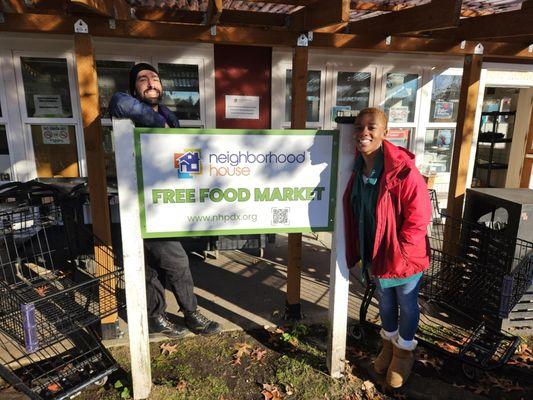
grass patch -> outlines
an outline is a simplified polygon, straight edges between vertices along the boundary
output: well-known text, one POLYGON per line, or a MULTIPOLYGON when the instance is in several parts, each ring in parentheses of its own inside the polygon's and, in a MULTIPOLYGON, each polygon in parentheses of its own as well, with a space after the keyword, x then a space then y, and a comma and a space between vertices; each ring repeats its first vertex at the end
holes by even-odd
MULTIPOLYGON (((197 336, 174 341, 151 344, 153 385, 150 400, 261 400, 268 397, 267 391, 278 391, 282 399, 314 400, 327 398, 331 400, 344 400, 360 392, 361 381, 350 374, 347 379, 335 380, 327 375, 325 346, 327 334, 326 328, 319 326, 309 327, 300 324, 269 333, 265 330, 249 332, 232 332, 209 337, 197 336)), ((131 394, 131 386, 129 374, 126 370, 121 376, 110 378, 106 387, 86 390, 80 395, 79 400, 116 400, 128 397, 123 394, 131 394), (120 381, 120 388, 115 387, 116 381, 120 381)), ((112 353, 124 368, 129 365, 129 354, 127 349, 112 349, 112 353)))

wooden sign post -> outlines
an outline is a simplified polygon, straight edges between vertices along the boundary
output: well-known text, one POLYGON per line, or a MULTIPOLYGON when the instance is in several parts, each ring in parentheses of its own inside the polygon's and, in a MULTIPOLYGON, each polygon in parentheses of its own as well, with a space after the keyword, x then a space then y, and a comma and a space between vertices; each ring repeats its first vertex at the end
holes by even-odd
POLYGON ((116 160, 118 189, 120 202, 121 230, 122 237, 128 329, 130 348, 130 356, 134 397, 136 399, 148 399, 151 389, 151 374, 145 279, 144 254, 139 215, 139 206, 134 144, 134 126, 130 120, 119 120, 113 119, 113 131, 115 146, 121 150, 116 152, 116 160))
POLYGON ((344 192, 352 171, 354 157, 352 136, 353 130, 353 123, 338 124, 340 130, 339 143, 335 221, 332 243, 330 265, 329 310, 329 326, 327 357, 327 364, 331 377, 340 378, 344 371, 345 364, 346 344, 348 309, 349 277, 345 254, 344 223, 343 206, 342 201, 344 192))

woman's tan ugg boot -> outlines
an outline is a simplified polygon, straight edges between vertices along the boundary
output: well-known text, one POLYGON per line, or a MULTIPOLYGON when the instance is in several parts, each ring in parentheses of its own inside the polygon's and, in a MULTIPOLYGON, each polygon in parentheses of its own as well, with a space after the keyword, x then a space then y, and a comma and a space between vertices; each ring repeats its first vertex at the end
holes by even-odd
POLYGON ((387 371, 391 362, 393 355, 393 345, 390 339, 382 338, 382 346, 381 350, 376 358, 374 362, 374 369, 377 374, 385 374, 387 371))
POLYGON ((418 342, 412 340, 412 345, 408 347, 400 347, 398 344, 398 338, 392 339, 393 349, 393 357, 387 372, 386 381, 389 387, 394 388, 401 388, 407 380, 412 370, 415 359, 415 355, 414 351, 418 342))

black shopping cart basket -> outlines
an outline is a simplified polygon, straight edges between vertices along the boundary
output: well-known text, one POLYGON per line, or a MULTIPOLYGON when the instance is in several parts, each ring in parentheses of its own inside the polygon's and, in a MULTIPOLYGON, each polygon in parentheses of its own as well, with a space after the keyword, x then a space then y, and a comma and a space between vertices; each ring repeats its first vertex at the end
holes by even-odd
POLYGON ((71 211, 62 200, 66 194, 48 185, 32 181, 27 183, 12 183, 0 187, 0 331, 2 346, 0 350, 0 376, 12 385, 35 399, 62 399, 70 396, 92 382, 97 382, 116 369, 116 363, 102 345, 91 328, 103 318, 118 310, 117 294, 123 287, 123 272, 111 248, 105 245, 89 231, 74 222, 71 211))
MULTIPOLYGON (((483 225, 462 220, 456 220, 438 212, 437 208, 428 234, 431 246, 430 266, 424 274, 420 288, 421 317, 417 337, 421 343, 460 360, 467 376, 474 377, 477 370, 490 370, 505 364, 514 353, 519 343, 519 338, 499 329, 497 319, 508 314, 523 294, 531 282, 533 271, 533 244, 524 240, 507 237, 502 233, 483 225)), ((367 314, 375 289, 375 284, 370 278, 367 285, 359 312, 360 322, 348 328, 350 335, 357 339, 362 337, 366 326, 377 327, 367 320, 367 314)), ((436 200, 434 192, 432 200, 436 200)))

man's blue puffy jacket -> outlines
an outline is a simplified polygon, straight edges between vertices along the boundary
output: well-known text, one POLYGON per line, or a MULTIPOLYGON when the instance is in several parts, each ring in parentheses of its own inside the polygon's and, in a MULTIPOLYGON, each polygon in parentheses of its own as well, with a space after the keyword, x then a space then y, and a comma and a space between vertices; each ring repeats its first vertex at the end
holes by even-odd
POLYGON ((159 103, 158 112, 154 111, 149 105, 140 101, 134 97, 125 93, 117 92, 111 98, 108 109, 112 118, 118 118, 131 119, 137 127, 164 127, 165 123, 172 128, 179 128, 179 121, 173 112, 165 106, 159 103))

